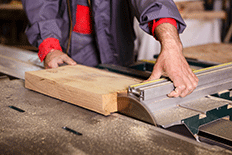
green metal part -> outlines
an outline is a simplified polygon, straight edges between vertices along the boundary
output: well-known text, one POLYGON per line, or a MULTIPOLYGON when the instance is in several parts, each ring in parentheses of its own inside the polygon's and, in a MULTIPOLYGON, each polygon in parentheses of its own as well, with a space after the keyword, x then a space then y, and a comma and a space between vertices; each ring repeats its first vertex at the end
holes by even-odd
POLYGON ((202 118, 201 120, 200 115, 196 115, 192 117, 187 118, 182 120, 182 123, 186 125, 186 126, 194 136, 195 135, 198 133, 199 129, 200 126, 219 119, 228 116, 230 116, 230 120, 231 120, 232 114, 232 108, 228 109, 228 105, 224 105, 226 106, 219 107, 217 108, 206 112, 206 117, 202 118))

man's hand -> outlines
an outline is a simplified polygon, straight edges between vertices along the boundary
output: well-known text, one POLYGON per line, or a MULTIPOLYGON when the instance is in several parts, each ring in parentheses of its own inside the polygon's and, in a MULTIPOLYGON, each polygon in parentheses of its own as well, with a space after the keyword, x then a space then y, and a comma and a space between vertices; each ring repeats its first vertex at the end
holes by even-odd
POLYGON ((173 83, 175 88, 170 94, 167 95, 170 97, 184 97, 189 94, 196 88, 198 83, 198 79, 194 73, 192 71, 183 55, 182 50, 182 45, 177 32, 176 28, 172 25, 168 23, 163 23, 156 28, 155 32, 156 36, 160 42, 161 44, 161 52, 154 67, 153 71, 148 81, 158 79, 163 75, 168 76, 173 83))
POLYGON ((76 65, 76 62, 72 59, 66 54, 61 51, 57 50, 54 50, 52 51, 46 55, 45 59, 44 60, 44 65, 46 69, 51 68, 56 68, 65 63, 69 65, 76 65))

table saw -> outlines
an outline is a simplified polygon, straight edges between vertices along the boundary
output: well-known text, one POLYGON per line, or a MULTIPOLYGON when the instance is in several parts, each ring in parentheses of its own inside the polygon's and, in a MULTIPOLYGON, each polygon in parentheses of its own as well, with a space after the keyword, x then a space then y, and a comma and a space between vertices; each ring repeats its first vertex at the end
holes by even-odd
MULTIPOLYGON (((128 87, 128 92, 118 96, 118 112, 113 113, 108 116, 103 115, 79 106, 25 88, 25 71, 43 70, 43 65, 37 60, 37 54, 29 51, 21 50, 4 46, 0 46, 0 85, 1 89, 0 98, 0 153, 3 154, 224 154, 232 154, 232 125, 231 121, 232 109, 231 95, 232 81, 232 63, 215 65, 211 63, 207 68, 197 69, 195 72, 199 79, 199 85, 193 93, 185 98, 167 98, 165 95, 173 89, 172 83, 166 79, 160 79, 152 82, 133 84, 128 87)), ((143 71, 145 67, 152 66, 152 62, 145 61, 128 68, 124 68, 116 67, 117 72, 135 76, 141 76, 138 78, 145 78, 150 75, 148 71, 143 71)), ((115 66, 103 65, 98 67, 110 70, 115 70, 115 66)))

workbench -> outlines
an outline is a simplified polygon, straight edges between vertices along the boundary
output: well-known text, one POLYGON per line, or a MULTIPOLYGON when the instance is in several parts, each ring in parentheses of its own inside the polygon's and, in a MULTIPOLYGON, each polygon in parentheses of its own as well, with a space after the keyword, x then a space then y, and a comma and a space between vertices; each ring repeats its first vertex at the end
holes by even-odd
MULTIPOLYGON (((0 148, 0 153, 5 155, 10 154, 69 154, 131 154, 135 155, 138 154, 219 154, 226 155, 232 154, 232 152, 228 149, 202 142, 198 142, 190 135, 184 136, 162 128, 128 117, 116 112, 108 116, 105 116, 78 106, 53 98, 25 88, 25 81, 11 76, 2 68, 6 67, 4 61, 1 61, 0 68, 5 73, 0 73, 0 148)), ((36 64, 39 70, 42 66, 36 61, 37 55, 28 51, 20 50, 21 55, 27 54, 27 57, 13 57, 12 52, 18 53, 17 49, 4 46, 1 46, 0 58, 4 59, 8 59, 10 65, 14 66, 12 62, 16 64, 24 64, 29 65, 36 64), (3 52, 8 53, 6 56, 3 52)), ((179 131, 184 132, 183 128, 178 128, 179 131)), ((17 76, 17 71, 12 73, 17 76)), ((11 67, 13 70, 18 68, 11 67)))
POLYGON ((232 152, 218 147, 200 143, 192 139, 182 136, 125 116, 115 113, 107 117, 71 104, 28 90, 24 88, 24 81, 19 79, 14 79, 10 80, 7 76, 3 75, 0 78, 0 110, 0 153, 5 155, 10 154, 92 154, 123 154, 127 155, 144 154, 217 154, 226 155, 232 154, 232 152), (71 131, 62 129, 67 126, 71 131))

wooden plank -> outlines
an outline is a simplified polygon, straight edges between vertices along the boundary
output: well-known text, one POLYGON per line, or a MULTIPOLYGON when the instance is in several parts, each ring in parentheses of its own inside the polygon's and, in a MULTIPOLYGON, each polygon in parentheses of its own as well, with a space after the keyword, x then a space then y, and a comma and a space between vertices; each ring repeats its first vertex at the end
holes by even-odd
POLYGON ((214 43, 212 44, 208 44, 195 46, 189 47, 183 49, 183 53, 185 57, 190 58, 207 61, 212 62, 223 63, 232 62, 232 44, 222 44, 224 43, 218 44, 214 43))
POLYGON ((202 1, 183 1, 181 2, 175 2, 176 5, 182 17, 182 18, 187 19, 198 19, 203 20, 218 19, 226 19, 227 17, 227 16, 226 12, 222 10, 220 11, 205 11, 204 6, 204 2, 202 1))
POLYGON ((185 11, 184 12, 201 11, 204 11, 204 2, 202 1, 179 1, 174 3, 176 4, 176 5, 179 11, 181 12, 185 11))
POLYGON ((225 11, 200 11, 186 12, 182 11, 184 12, 180 12, 180 13, 182 17, 182 18, 187 19, 199 19, 204 20, 219 19, 226 19, 227 17, 227 15, 225 11))
POLYGON ((81 65, 77 65, 75 66, 65 66, 54 69, 50 69, 37 71, 26 72, 25 77, 25 87, 32 90, 66 101, 94 111, 100 113, 104 115, 108 115, 113 112, 117 111, 117 93, 124 93, 129 85, 135 84, 141 82, 141 80, 110 72, 94 68, 81 65))

